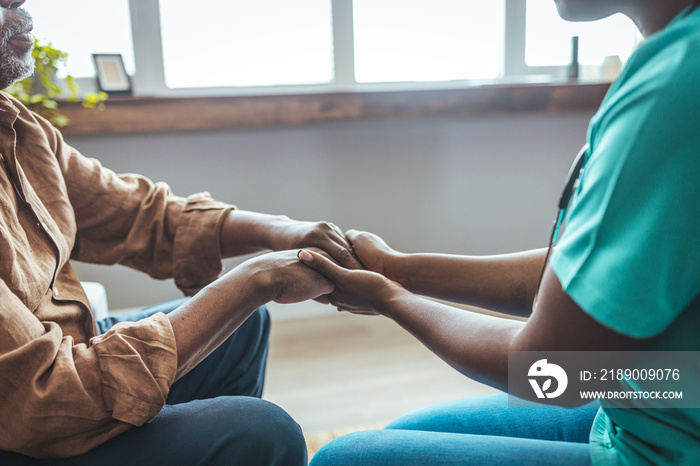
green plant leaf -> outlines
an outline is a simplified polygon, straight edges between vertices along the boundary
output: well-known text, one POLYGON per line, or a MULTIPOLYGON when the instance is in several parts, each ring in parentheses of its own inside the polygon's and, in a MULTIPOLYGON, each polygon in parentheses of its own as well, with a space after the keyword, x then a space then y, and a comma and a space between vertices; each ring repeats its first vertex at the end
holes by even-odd
POLYGON ((35 62, 35 70, 34 75, 14 84, 6 89, 8 93, 26 105, 32 110, 50 120, 55 126, 62 127, 69 123, 68 118, 59 113, 57 97, 63 98, 69 101, 81 102, 83 107, 93 109, 103 109, 108 96, 105 92, 96 93, 90 92, 81 97, 79 87, 76 82, 75 78, 66 72, 67 53, 59 49, 53 47, 51 43, 41 43, 35 39, 35 46, 32 52, 32 56, 35 62), (65 74, 65 78, 61 79, 56 77, 59 70, 65 74))

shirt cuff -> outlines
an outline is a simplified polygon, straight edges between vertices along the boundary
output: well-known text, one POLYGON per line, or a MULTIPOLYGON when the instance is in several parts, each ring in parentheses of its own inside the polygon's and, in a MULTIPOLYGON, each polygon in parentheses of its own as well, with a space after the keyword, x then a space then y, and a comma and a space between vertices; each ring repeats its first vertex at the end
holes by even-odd
POLYGON ((106 409, 111 412, 114 419, 136 426, 149 421, 158 414, 164 405, 170 386, 174 381, 177 368, 177 358, 175 336, 166 314, 158 313, 136 322, 119 322, 104 334, 93 338, 91 343, 95 350, 100 368, 106 409))
POLYGON ((174 250, 173 276, 177 287, 187 295, 192 296, 202 288, 218 278, 223 269, 220 244, 221 226, 227 213, 237 207, 213 200, 208 192, 188 196, 186 205, 182 212, 175 237, 174 250))

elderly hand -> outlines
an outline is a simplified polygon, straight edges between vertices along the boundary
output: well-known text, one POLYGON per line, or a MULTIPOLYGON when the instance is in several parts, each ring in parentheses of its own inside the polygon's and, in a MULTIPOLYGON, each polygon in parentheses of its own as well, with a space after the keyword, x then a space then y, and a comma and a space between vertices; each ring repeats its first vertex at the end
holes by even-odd
POLYGON ((326 252, 331 258, 344 267, 352 269, 358 269, 363 267, 355 256, 352 247, 340 228, 332 223, 324 221, 316 222, 298 221, 285 218, 271 229, 274 236, 273 250, 288 249, 294 249, 314 247, 326 252))
POLYGON ((223 257, 230 257, 262 251, 266 249, 276 251, 305 248, 317 248, 325 252, 335 261, 347 268, 361 268, 361 265, 354 256, 350 244, 341 230, 331 222, 313 222, 293 220, 286 216, 264 214, 238 210, 233 210, 226 217, 223 223, 221 237, 221 249, 223 257))
MULTIPOLYGON (((296 257, 297 251, 281 251, 264 254, 253 258, 243 263, 237 273, 243 273, 250 277, 252 287, 254 287, 265 297, 265 301, 273 301, 284 304, 300 302, 311 299, 317 299, 332 292, 334 288, 333 283, 321 274, 300 263, 296 257)), ((321 251, 315 251, 320 256, 321 251)))

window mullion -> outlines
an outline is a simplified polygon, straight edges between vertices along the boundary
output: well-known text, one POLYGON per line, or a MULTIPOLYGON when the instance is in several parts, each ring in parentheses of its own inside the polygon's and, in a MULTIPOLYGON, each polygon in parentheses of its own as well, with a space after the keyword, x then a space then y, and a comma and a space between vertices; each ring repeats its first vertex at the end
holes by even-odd
POLYGON ((356 87, 355 72, 354 35, 353 4, 353 0, 332 0, 332 12, 334 49, 334 87, 340 90, 351 90, 356 87))
POLYGON ((505 77, 521 76, 527 74, 527 68, 525 62, 526 15, 526 0, 506 0, 505 15, 504 62, 503 67, 503 73, 505 77))
POLYGON ((167 90, 165 84, 159 4, 157 0, 129 0, 130 9, 136 73, 133 80, 134 93, 138 95, 154 95, 163 94, 167 90))

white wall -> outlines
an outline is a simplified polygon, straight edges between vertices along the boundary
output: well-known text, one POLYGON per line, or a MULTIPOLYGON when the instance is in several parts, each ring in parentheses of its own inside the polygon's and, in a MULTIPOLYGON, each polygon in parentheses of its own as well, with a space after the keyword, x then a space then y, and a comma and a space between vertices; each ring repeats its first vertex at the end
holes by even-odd
MULTIPOLYGON (((167 181, 176 193, 185 195, 206 189, 216 198, 237 204, 240 208, 270 213, 282 213, 301 220, 331 220, 342 228, 368 229, 384 237, 391 246, 406 252, 427 251, 472 254, 507 252, 546 245, 561 186, 573 157, 584 141, 589 112, 554 114, 525 114, 459 118, 323 123, 312 125, 161 134, 66 137, 70 144, 118 172, 137 172, 156 180, 167 181)), ((171 282, 157 282, 126 268, 75 264, 81 279, 101 281, 107 288, 111 309, 148 305, 181 296, 171 282)), ((238 261, 227 261, 228 268, 238 261)))

